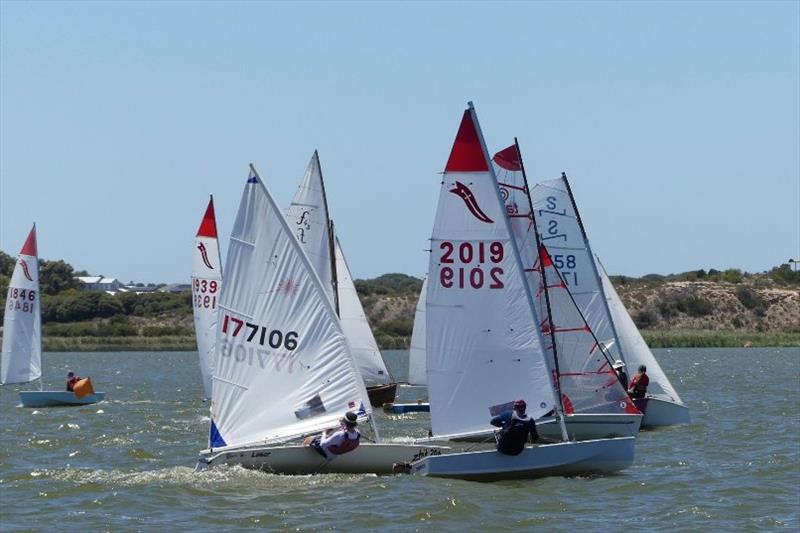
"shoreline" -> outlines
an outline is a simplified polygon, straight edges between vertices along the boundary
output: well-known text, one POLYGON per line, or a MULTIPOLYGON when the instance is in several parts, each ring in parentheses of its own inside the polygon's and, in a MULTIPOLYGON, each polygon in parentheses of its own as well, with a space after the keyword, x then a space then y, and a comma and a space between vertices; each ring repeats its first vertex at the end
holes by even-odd
MULTIPOLYGON (((694 330, 674 330, 652 331, 643 330, 642 334, 648 345, 653 349, 668 348, 705 348, 718 347, 722 348, 761 347, 800 347, 800 332, 769 332, 694 330)), ((141 336, 101 337, 47 337, 43 339, 43 351, 56 352, 133 351, 193 351, 197 350, 194 335, 186 336, 145 337, 141 336)), ((397 337, 381 336, 378 340, 381 350, 397 349, 408 350, 410 337, 397 337)))

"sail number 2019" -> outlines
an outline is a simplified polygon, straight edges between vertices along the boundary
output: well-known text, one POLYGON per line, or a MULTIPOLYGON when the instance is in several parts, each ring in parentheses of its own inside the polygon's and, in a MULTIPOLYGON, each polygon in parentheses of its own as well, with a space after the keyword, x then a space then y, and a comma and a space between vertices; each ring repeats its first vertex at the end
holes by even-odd
POLYGON ((439 274, 439 281, 442 287, 447 288, 470 289, 480 289, 485 287, 491 289, 504 289, 503 274, 503 268, 495 265, 502 263, 505 254, 503 243, 499 242, 463 242, 456 244, 449 241, 442 241, 439 246, 441 253, 439 261, 441 266, 439 274))

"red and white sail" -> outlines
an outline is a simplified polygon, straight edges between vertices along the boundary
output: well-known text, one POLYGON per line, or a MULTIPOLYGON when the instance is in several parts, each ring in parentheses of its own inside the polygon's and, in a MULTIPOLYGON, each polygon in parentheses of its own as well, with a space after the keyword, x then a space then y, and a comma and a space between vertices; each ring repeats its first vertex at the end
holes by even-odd
POLYGON ((222 266, 219 248, 214 208, 213 197, 209 201, 197 233, 193 258, 192 290, 195 331, 204 390, 204 399, 211 399, 218 310, 218 302, 222 284, 222 266))
POLYGON ((565 413, 638 413, 611 367, 612 363, 584 318, 563 278, 555 267, 545 247, 539 246, 536 232, 537 226, 531 210, 531 203, 518 147, 516 143, 494 155, 493 163, 515 239, 525 268, 526 278, 540 321, 539 325, 552 368, 555 373, 565 413))
POLYGON ((320 279, 294 234, 294 229, 281 212, 252 165, 231 235, 226 262, 226 275, 219 302, 219 321, 212 401, 212 419, 210 443, 214 448, 268 441, 281 441, 335 426, 345 411, 354 410, 366 417, 371 411, 366 390, 356 367, 335 311, 320 279))
POLYGON ((538 326, 517 248, 512 235, 496 179, 489 162, 474 110, 471 106, 464 114, 443 177, 432 237, 426 300, 426 332, 427 372, 433 434, 437 436, 468 433, 480 433, 490 429, 489 420, 492 413, 503 409, 517 398, 526 399, 531 417, 539 417, 557 407, 549 367, 546 361, 538 326))
POLYGON ((26 383, 40 378, 42 370, 41 357, 41 325, 39 272, 37 246, 36 229, 34 224, 19 254, 9 285, 5 305, 2 351, 2 362, 0 366, 0 384, 19 383, 26 383))

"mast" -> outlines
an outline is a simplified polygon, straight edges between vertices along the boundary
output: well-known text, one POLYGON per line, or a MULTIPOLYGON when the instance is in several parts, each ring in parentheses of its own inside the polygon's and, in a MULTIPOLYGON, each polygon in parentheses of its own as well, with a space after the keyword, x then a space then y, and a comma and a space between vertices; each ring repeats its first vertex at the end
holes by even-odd
POLYGON ((537 252, 537 261, 544 290, 546 304, 548 317, 547 317, 551 341, 553 349, 554 361, 556 376, 558 387, 558 403, 561 407, 561 412, 557 413, 557 418, 559 422, 563 440, 568 442, 568 436, 563 415, 563 397, 561 393, 560 375, 558 359, 557 346, 555 338, 555 326, 553 323, 549 295, 549 290, 541 256, 541 243, 531 198, 529 186, 517 137, 515 137, 514 141, 526 190, 525 193, 528 200, 531 218, 533 225, 536 242, 537 252))
MULTIPOLYGON (((475 112, 473 103, 469 101, 468 106, 477 130, 478 137, 481 143, 488 169, 495 183, 494 188, 498 202, 505 210, 505 202, 502 197, 493 165, 475 112)), ((513 236, 513 232, 509 218, 503 212, 503 218, 508 234, 511 238, 509 240, 520 274, 524 275, 525 271, 517 244, 513 236)), ((563 440, 568 442, 568 436, 561 411, 559 407, 561 400, 559 391, 554 391, 554 396, 557 396, 554 408, 560 425, 563 440)), ((536 317, 535 308, 529 286, 526 281, 523 284, 526 297, 529 307, 534 317, 536 317)), ((541 346, 544 348, 544 344, 541 340, 541 334, 537 323, 536 328, 536 335, 539 336, 541 346)), ((534 215, 532 209, 530 214, 534 215)))
POLYGON ((335 253, 334 224, 330 217, 323 174, 317 150, 315 150, 313 156, 320 171, 320 179, 325 217, 328 227, 329 232, 328 237, 329 255, 331 263, 331 285, 333 290, 334 306, 337 316, 340 315, 338 291, 338 281, 335 262, 335 253))
POLYGON ((562 172, 561 178, 566 186, 566 190, 573 208, 588 254, 598 287, 603 300, 604 305, 609 318, 611 329, 621 357, 624 361, 625 357, 613 319, 611 319, 611 311, 608 304, 608 299, 602 284, 595 260, 595 256, 590 245, 584 226, 573 195, 569 181, 565 172, 562 172))

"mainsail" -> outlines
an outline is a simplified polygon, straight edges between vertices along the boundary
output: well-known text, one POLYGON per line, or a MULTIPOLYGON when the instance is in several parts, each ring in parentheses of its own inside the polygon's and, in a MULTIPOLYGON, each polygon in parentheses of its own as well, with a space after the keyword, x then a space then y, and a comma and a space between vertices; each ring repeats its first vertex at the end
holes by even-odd
POLYGON ((426 296, 428 279, 425 277, 415 310, 414 320, 412 334, 410 342, 409 361, 409 369, 408 382, 412 385, 427 385, 426 362, 426 315, 425 311, 426 303, 426 296))
POLYGON ((545 246, 539 243, 537 222, 532 213, 527 184, 517 142, 494 155, 493 163, 515 239, 525 268, 526 278, 540 321, 540 328, 551 363, 565 413, 638 413, 614 372, 610 358, 588 324, 566 284, 566 280, 555 266, 545 246))
POLYGON ((432 429, 435 436, 483 432, 491 427, 488 422, 491 414, 504 409, 516 398, 526 399, 531 417, 539 417, 557 407, 549 370, 542 347, 537 321, 523 274, 523 269, 505 212, 503 201, 484 146, 474 109, 470 107, 464 114, 443 177, 432 236, 426 299, 426 330, 427 370, 432 429))
POLYGON ((630 316, 610 280, 599 258, 595 257, 600 268, 600 274, 604 290, 619 339, 622 351, 625 357, 626 363, 632 373, 640 365, 645 365, 650 382, 647 391, 649 395, 675 403, 683 405, 682 401, 661 367, 650 350, 630 316))
POLYGON ((41 378, 41 324, 39 276, 36 229, 34 224, 21 250, 9 284, 5 305, 2 351, 2 363, 0 367, 0 384, 25 383, 41 378))
POLYGON ((392 379, 375 340, 358 297, 349 269, 336 237, 330 217, 318 153, 314 151, 302 181, 287 211, 287 220, 299 243, 314 267, 341 320, 341 325, 361 374, 368 385, 381 385, 389 383, 392 379))
POLYGON ((299 243, 323 284, 325 292, 338 312, 334 263, 333 240, 326 196, 318 152, 315 150, 286 214, 287 221, 299 243))
POLYGON ((391 375, 386 366, 381 353, 371 329, 357 293, 350 271, 340 245, 339 239, 335 237, 335 252, 340 323, 363 380, 369 385, 380 384, 387 384, 393 381, 391 375))
POLYGON ((222 283, 222 266, 219 248, 213 201, 211 197, 197 233, 193 258, 192 290, 195 331, 204 390, 204 399, 211 399, 218 310, 218 301, 222 283))
POLYGON ((562 276, 578 306, 595 335, 603 345, 611 360, 622 359, 614 328, 602 288, 600 279, 593 259, 592 252, 565 176, 561 178, 540 182, 532 187, 531 197, 541 242, 550 253, 554 264, 562 276))
POLYGON ((220 310, 213 392, 210 443, 212 447, 230 446, 269 441, 282 441, 333 426, 346 410, 358 410, 362 416, 369 416, 371 409, 362 379, 359 375, 330 299, 311 262, 301 248, 290 224, 284 217, 252 165, 232 232, 226 263, 226 276, 219 303, 220 310))

